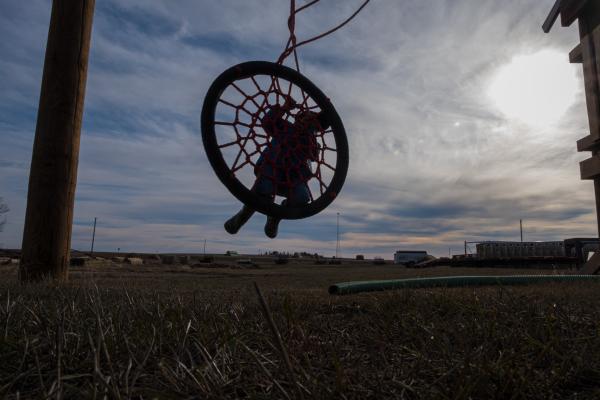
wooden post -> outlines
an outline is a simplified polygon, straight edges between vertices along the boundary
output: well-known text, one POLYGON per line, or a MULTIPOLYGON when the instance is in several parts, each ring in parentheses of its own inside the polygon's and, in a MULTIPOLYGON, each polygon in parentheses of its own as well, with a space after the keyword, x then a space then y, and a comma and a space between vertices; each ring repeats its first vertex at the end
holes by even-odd
MULTIPOLYGON (((590 134, 576 142, 578 151, 588 151, 592 152, 592 157, 581 162, 580 166, 581 178, 594 181, 594 188, 596 201, 597 223, 598 230, 600 236, 600 83, 600 2, 596 0, 557 0, 543 25, 544 32, 549 32, 560 14, 562 26, 569 26, 577 19, 579 26, 580 43, 570 52, 569 57, 570 62, 583 64, 584 81, 587 110, 590 134)), ((592 274, 600 272, 600 252, 596 252, 592 258, 581 268, 580 272, 592 274)))
POLYGON ((70 247, 82 117, 83 112, 92 24, 95 0, 53 0, 47 44, 30 174, 19 278, 24 282, 52 279, 59 281, 67 281, 70 256, 70 247))

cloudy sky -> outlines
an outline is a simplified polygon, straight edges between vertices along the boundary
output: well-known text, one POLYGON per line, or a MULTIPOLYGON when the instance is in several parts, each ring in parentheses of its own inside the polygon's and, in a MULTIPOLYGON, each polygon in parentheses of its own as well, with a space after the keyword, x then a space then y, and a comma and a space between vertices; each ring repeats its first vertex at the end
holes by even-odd
MULTIPOLYGON (((568 52, 578 42, 577 29, 556 27, 545 35, 540 26, 555 0, 374 0, 345 29, 300 49, 302 71, 331 98, 345 124, 350 146, 350 165, 347 181, 339 197, 323 212, 308 219, 282 222, 278 239, 268 240, 263 233, 264 216, 258 214, 234 237, 224 231, 223 222, 239 209, 239 202, 222 186, 207 162, 200 136, 200 111, 206 90, 216 76, 231 65, 250 60, 275 60, 286 44, 289 3, 284 0, 97 0, 82 135, 72 248, 89 249, 94 216, 98 218, 96 249, 110 251, 201 252, 206 238, 208 252, 284 250, 336 254, 336 215, 339 211, 342 256, 361 254, 391 258, 395 250, 422 249, 439 256, 461 252, 464 240, 519 240, 519 218, 523 218, 525 240, 550 240, 597 235, 592 183, 580 180, 578 163, 589 155, 576 152, 576 140, 588 134, 580 65, 568 65, 568 52)), ((11 208, 0 242, 6 248, 20 248, 25 212, 29 169, 51 5, 51 0, 3 1, 0 6, 0 194, 11 208)), ((323 0, 297 18, 297 34, 301 40, 323 31, 349 16, 362 0, 323 0)))

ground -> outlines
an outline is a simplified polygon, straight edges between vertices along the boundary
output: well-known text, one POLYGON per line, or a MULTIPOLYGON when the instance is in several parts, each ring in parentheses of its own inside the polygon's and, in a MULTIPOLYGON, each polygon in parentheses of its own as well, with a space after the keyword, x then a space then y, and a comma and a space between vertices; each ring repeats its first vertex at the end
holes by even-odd
POLYGON ((549 273, 529 270, 433 268, 414 270, 391 265, 352 264, 318 265, 306 260, 278 266, 270 259, 257 259, 257 268, 220 260, 210 268, 175 265, 111 265, 72 268, 69 283, 60 287, 49 284, 18 286, 15 266, 0 267, 0 396, 7 398, 270 398, 362 398, 483 399, 491 398, 578 399, 600 398, 600 284, 586 283, 447 289, 420 289, 341 296, 328 295, 327 286, 342 281, 467 274, 549 273), (256 282, 270 308, 267 314, 252 283, 256 282), (279 333, 273 331, 269 318, 279 333))

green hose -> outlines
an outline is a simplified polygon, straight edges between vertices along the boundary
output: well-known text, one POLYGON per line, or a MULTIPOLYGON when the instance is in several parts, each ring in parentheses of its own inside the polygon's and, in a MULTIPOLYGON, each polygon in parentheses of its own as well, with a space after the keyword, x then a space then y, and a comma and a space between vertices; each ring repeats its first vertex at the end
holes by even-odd
POLYGON ((334 284, 329 287, 329 293, 340 295, 364 292, 409 288, 455 287, 461 287, 491 285, 512 285, 548 282, 600 281, 600 275, 511 275, 507 276, 461 276, 445 277, 417 278, 393 280, 365 281, 345 282, 334 284))

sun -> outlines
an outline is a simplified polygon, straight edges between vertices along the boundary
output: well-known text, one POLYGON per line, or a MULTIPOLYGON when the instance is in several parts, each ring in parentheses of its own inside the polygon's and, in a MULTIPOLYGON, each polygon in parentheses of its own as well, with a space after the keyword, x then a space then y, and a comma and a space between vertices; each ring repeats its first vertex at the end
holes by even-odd
POLYGON ((535 127, 545 127, 554 125, 562 118, 571 105, 575 102, 578 91, 578 80, 575 66, 571 65, 563 53, 553 50, 542 50, 532 54, 516 56, 507 64, 501 67, 492 79, 487 93, 497 107, 507 118, 520 121, 535 127))

